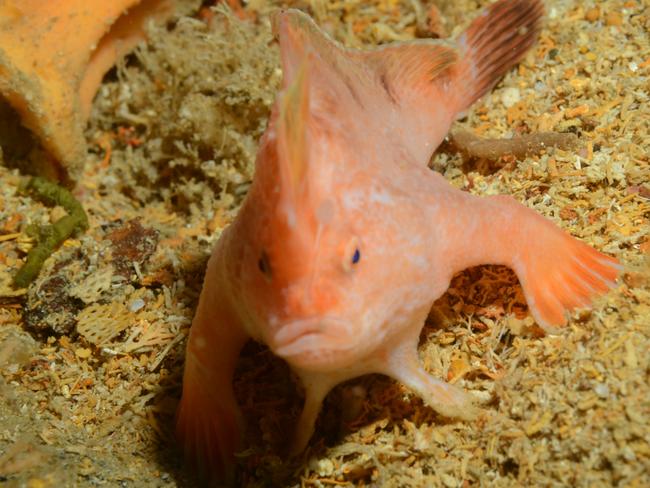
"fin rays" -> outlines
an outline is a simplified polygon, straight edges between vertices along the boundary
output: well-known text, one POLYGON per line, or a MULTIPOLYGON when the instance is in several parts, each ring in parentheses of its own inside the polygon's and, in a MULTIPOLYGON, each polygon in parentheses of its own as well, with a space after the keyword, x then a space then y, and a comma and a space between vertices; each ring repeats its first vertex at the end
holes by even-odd
POLYGON ((439 41, 427 41, 417 40, 379 48, 362 54, 361 58, 372 67, 375 79, 380 81, 381 85, 389 84, 393 89, 393 93, 397 93, 396 100, 408 93, 418 96, 457 62, 458 52, 456 48, 439 41))
POLYGON ((558 326, 566 325, 568 312, 576 308, 589 308, 593 298, 604 293, 615 285, 617 276, 621 269, 620 263, 562 232, 559 239, 552 239, 552 244, 545 243, 547 247, 543 256, 536 259, 526 270, 522 283, 532 314, 540 326, 547 331, 555 332, 558 326))
POLYGON ((459 39, 463 55, 457 74, 457 87, 461 92, 458 98, 458 111, 462 112, 488 91, 508 69, 521 59, 536 40, 541 24, 544 9, 542 0, 502 0, 493 4, 480 16, 476 19, 459 39))

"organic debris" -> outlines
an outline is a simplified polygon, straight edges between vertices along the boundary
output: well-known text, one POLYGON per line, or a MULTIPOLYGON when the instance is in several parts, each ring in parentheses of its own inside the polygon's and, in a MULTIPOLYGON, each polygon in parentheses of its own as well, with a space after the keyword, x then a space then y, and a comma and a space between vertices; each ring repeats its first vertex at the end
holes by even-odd
POLYGON ((131 278, 132 273, 135 273, 140 280, 142 277, 140 268, 150 257, 155 251, 158 241, 158 232, 152 229, 144 229, 138 220, 131 220, 124 225, 110 232, 106 237, 112 244, 111 248, 113 256, 112 261, 113 266, 118 274, 127 278, 131 278))
MULTIPOLYGON (((420 357, 428 372, 470 391, 484 411, 476 422, 456 422, 439 416, 401 385, 376 374, 343 384, 329 395, 307 453, 290 463, 282 455, 303 400, 284 363, 256 344, 246 345, 234 386, 247 424, 247 448, 238 455, 240 486, 550 486, 650 486, 650 361, 650 286, 649 113, 650 39, 647 35, 650 11, 640 2, 559 0, 547 3, 547 19, 539 41, 528 57, 467 114, 457 126, 490 140, 540 132, 574 133, 582 147, 526 156, 489 174, 465 168, 463 156, 449 150, 436 153, 431 164, 456 186, 478 195, 508 194, 561 225, 565 230, 626 263, 622 283, 587 311, 575 313, 562 336, 544 336, 529 315, 514 273, 502 267, 477 267, 455 276, 448 292, 436 302, 421 338, 420 357)), ((102 84, 91 115, 88 140, 96 143, 75 194, 88 214, 89 230, 56 249, 29 290, 18 295, 6 282, 22 263, 25 227, 57 220, 57 212, 18 192, 20 177, 0 166, 0 351, 22 351, 19 360, 0 368, 0 473, 11 484, 31 486, 196 486, 183 468, 172 436, 175 408, 180 394, 185 342, 211 247, 238 210, 252 175, 257 140, 263 130, 281 75, 267 17, 274 2, 252 0, 245 3, 255 21, 242 21, 219 5, 210 20, 185 16, 167 28, 152 27, 149 42, 102 84), (120 255, 109 236, 119 230, 136 237, 138 272, 125 258, 117 271, 115 257, 120 255), (32 343, 24 329, 39 331, 32 343), (144 231, 126 231, 137 222, 144 231)), ((352 2, 292 1, 284 5, 305 7, 336 38, 351 47, 414 38, 422 14, 411 0, 352 2)), ((437 2, 447 30, 458 33, 489 0, 437 2)))

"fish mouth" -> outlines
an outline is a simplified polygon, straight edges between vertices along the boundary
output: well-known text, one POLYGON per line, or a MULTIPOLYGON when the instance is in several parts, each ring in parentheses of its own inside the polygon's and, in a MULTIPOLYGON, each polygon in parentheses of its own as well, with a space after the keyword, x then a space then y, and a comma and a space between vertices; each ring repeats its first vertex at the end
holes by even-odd
POLYGON ((305 355, 318 357, 327 355, 334 350, 342 350, 351 348, 353 344, 351 340, 351 328, 349 323, 336 317, 312 317, 291 321, 281 325, 269 343, 274 354, 287 359, 305 355))

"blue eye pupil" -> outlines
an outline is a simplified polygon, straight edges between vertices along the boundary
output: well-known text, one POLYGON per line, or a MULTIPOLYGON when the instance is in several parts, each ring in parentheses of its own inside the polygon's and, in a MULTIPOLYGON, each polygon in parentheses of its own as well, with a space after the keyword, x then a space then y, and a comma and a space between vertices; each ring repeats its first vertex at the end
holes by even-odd
POLYGON ((355 251, 352 257, 352 264, 356 264, 360 261, 360 257, 361 257, 359 249, 355 249, 355 251))

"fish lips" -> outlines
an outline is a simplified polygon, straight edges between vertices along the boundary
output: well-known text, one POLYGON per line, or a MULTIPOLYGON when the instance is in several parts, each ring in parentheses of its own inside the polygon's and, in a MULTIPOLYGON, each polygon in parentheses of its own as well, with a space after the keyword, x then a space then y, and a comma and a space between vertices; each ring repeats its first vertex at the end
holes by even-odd
POLYGON ((270 347, 274 354, 290 362, 302 362, 306 360, 313 364, 326 361, 335 354, 339 355, 343 351, 353 348, 354 344, 352 340, 352 326, 348 321, 335 317, 312 317, 299 319, 287 322, 279 327, 269 343, 270 347))

